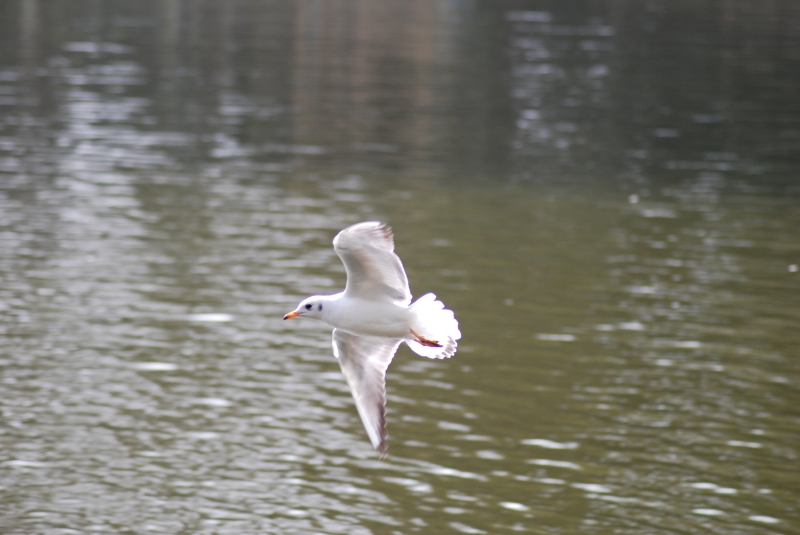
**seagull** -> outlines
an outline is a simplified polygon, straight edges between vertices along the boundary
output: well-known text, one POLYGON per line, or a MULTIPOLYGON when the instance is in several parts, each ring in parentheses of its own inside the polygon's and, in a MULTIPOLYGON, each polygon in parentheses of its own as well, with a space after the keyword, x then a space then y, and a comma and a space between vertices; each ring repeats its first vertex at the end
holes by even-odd
POLYGON ((345 291, 332 295, 315 295, 302 300, 296 309, 284 316, 284 320, 299 317, 313 318, 333 327, 332 338, 333 353, 351 390, 358 412, 373 446, 383 458, 388 450, 385 411, 386 398, 385 383, 386 372, 399 345, 404 342, 418 355, 434 359, 450 358, 455 354, 461 334, 453 312, 431 293, 425 294, 412 304, 408 280, 400 258, 394 252, 394 240, 390 227, 380 222, 362 222, 341 230, 333 240, 333 247, 345 266, 347 277, 345 291))

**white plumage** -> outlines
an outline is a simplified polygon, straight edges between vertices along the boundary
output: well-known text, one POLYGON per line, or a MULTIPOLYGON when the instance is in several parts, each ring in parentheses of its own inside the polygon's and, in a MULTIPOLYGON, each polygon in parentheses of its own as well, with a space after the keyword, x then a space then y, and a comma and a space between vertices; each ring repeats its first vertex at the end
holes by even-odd
POLYGON ((345 265, 347 276, 346 289, 341 293, 325 296, 312 296, 303 300, 294 311, 286 314, 285 319, 301 316, 317 319, 333 327, 333 352, 351 389, 357 408, 373 446, 383 455, 387 452, 385 414, 385 379, 386 371, 400 343, 405 342, 415 353, 428 358, 448 358, 455 354, 461 334, 454 316, 434 294, 426 294, 412 304, 407 277, 401 261, 394 251, 393 236, 390 227, 378 222, 363 222, 344 229, 333 240, 334 249, 345 265))

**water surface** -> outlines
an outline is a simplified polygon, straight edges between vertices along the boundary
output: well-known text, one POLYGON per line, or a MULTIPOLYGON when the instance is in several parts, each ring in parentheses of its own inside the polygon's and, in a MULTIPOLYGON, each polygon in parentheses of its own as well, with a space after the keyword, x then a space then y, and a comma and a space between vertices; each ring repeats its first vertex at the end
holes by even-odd
POLYGON ((689 7, 592 2, 429 3, 261 2, 43 2, 23 0, 0 6, 0 525, 5 533, 692 533, 796 533, 800 322, 799 98, 793 4, 689 7), (329 329, 312 321, 282 322, 281 317, 306 295, 341 290, 345 273, 329 242, 340 228, 369 218, 390 222, 415 295, 435 291, 459 317, 463 337, 457 356, 445 362, 423 360, 402 347, 388 373, 390 456, 382 461, 372 450, 331 350, 329 329))

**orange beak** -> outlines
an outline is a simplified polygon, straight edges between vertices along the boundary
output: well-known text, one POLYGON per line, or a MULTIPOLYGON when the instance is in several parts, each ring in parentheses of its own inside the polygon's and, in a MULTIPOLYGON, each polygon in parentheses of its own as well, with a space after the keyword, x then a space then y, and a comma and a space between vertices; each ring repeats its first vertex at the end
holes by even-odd
POLYGON ((300 313, 295 311, 294 311, 285 315, 283 318, 285 320, 300 316, 300 313))

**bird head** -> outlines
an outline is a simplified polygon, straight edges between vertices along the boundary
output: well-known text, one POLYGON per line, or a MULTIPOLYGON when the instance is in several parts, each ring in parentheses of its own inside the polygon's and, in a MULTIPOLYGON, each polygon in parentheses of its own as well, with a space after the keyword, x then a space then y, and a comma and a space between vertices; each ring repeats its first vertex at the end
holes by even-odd
POLYGON ((290 312, 282 318, 285 320, 301 316, 319 319, 320 318, 324 309, 324 300, 322 296, 312 296, 303 300, 294 311, 290 312))

